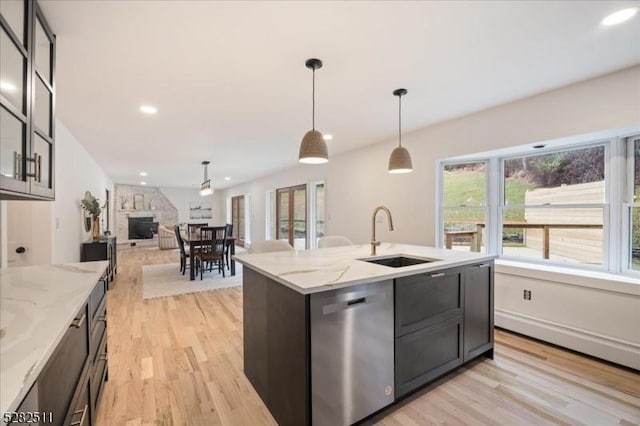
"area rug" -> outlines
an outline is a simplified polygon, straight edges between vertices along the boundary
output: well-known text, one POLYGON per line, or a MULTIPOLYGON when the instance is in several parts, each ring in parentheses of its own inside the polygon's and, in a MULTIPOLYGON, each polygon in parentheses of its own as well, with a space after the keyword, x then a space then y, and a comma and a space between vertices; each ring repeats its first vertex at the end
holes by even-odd
POLYGON ((184 276, 180 273, 178 264, 147 265, 142 267, 143 293, 143 299, 150 299, 192 293, 223 289, 240 286, 242 283, 242 265, 236 263, 236 276, 230 276, 230 272, 227 269, 225 279, 218 271, 205 272, 202 282, 198 275, 194 281, 189 281, 189 270, 184 276))

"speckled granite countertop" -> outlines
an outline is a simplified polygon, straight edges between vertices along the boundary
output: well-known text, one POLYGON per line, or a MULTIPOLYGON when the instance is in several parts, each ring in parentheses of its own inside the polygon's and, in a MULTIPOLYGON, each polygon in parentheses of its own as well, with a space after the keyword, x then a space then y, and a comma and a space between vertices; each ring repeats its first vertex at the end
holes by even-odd
POLYGON ((235 260, 252 269, 303 294, 315 293, 370 282, 412 275, 478 262, 488 261, 496 258, 496 256, 469 252, 439 249, 431 247, 392 243, 383 243, 377 250, 377 256, 370 256, 370 244, 358 245, 310 250, 236 255, 235 260), (397 268, 366 262, 360 259, 393 257, 398 255, 431 259, 437 259, 432 262, 397 268))
POLYGON ((69 326, 107 267, 108 261, 36 266, 0 269, 0 413, 15 410, 35 381, 69 326))

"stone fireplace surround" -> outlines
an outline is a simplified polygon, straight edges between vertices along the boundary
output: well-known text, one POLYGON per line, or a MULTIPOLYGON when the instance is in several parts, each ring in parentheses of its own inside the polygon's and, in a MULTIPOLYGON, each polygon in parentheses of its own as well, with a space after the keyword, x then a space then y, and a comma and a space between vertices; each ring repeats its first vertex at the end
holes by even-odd
POLYGON ((157 234, 154 234, 152 239, 129 239, 129 218, 152 218, 152 222, 156 222, 162 225, 167 225, 172 226, 178 223, 178 210, 158 188, 152 187, 134 185, 116 184, 115 189, 114 205, 115 209, 115 233, 117 238, 118 244, 157 245, 157 234))

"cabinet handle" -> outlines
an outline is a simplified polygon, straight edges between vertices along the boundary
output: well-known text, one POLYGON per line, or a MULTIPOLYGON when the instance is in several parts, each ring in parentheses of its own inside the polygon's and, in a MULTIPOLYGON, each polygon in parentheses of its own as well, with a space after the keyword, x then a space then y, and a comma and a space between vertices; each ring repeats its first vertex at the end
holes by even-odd
POLYGON ((86 413, 88 409, 88 405, 85 405, 83 409, 82 410, 78 410, 74 412, 74 416, 78 414, 82 413, 80 420, 80 421, 70 423, 70 426, 80 426, 84 425, 84 424, 86 413))
POLYGON ((102 315, 97 318, 97 321, 101 321, 106 323, 107 322, 106 315, 102 315))
POLYGON ((76 328, 80 328, 85 320, 86 316, 86 312, 85 314, 83 314, 81 318, 77 319, 79 318, 74 319, 72 323, 71 322, 71 326, 76 328))
POLYGON ((445 273, 443 272, 439 272, 441 273, 433 273, 428 275, 432 278, 435 278, 445 276, 445 273))
POLYGON ((21 164, 22 166, 22 155, 20 154, 16 151, 14 151, 14 177, 17 181, 22 179, 21 164))
POLYGON ((474 265, 478 268, 483 268, 488 267, 491 265, 489 264, 480 264, 478 265, 474 265))
POLYGON ((42 182, 41 177, 42 175, 41 170, 42 156, 38 154, 35 154, 36 164, 36 181, 40 183, 42 182))
POLYGON ((108 361, 108 355, 105 351, 105 353, 100 354, 98 358, 99 361, 108 361))

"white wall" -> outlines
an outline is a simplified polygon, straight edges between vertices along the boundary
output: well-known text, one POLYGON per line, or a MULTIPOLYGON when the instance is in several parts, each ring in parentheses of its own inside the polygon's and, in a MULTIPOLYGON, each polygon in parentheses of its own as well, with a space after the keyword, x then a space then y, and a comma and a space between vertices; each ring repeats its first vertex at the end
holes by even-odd
MULTIPOLYGON (((435 241, 436 160, 444 158, 484 151, 636 124, 640 123, 640 65, 625 70, 428 127, 403 135, 403 144, 411 152, 415 172, 403 175, 393 175, 386 172, 389 156, 396 143, 395 139, 339 155, 330 155, 329 163, 319 166, 303 165, 223 191, 223 199, 236 195, 251 194, 252 228, 251 235, 254 240, 264 239, 265 193, 268 189, 298 184, 324 178, 327 183, 327 233, 348 236, 352 241, 363 243, 370 239, 370 214, 377 205, 383 204, 390 208, 394 219, 395 232, 390 233, 380 226, 379 236, 382 240, 433 245, 435 241)), ((328 146, 339 143, 339 134, 328 146)))
POLYGON ((210 196, 202 197, 199 194, 199 190, 191 188, 179 188, 161 187, 160 190, 166 197, 178 210, 178 219, 180 223, 191 222, 200 220, 191 220, 189 214, 189 204, 191 201, 202 202, 209 202, 212 204, 213 218, 208 222, 212 225, 222 224, 225 220, 225 211, 221 209, 217 200, 216 194, 210 196))
MULTIPOLYGON (((55 200, 52 204, 51 224, 52 234, 52 263, 78 262, 80 258, 80 249, 81 243, 90 239, 92 235, 84 231, 80 201, 84 196, 85 191, 90 191, 102 204, 105 200, 105 189, 109 189, 114 198, 113 184, 101 167, 70 132, 60 120, 56 120, 55 184, 56 188, 55 200)), ((111 217, 113 229, 113 214, 111 217)))
MULTIPOLYGON (((393 213, 395 232, 388 232, 385 225, 378 225, 378 239, 386 241, 434 245, 436 216, 436 163, 439 159, 640 124, 640 65, 631 68, 404 134, 403 143, 411 153, 415 171, 405 175, 391 175, 386 172, 388 158, 397 141, 391 140, 340 155, 330 155, 330 163, 320 166, 301 165, 289 170, 229 189, 224 194, 224 198, 241 194, 251 194, 252 236, 254 240, 264 239, 265 193, 268 189, 303 183, 325 178, 327 185, 327 233, 343 235, 358 243, 366 243, 370 238, 370 215, 375 206, 385 204, 393 213)), ((496 325, 636 368, 640 359, 639 296, 627 287, 622 292, 618 279, 605 275, 598 280, 606 292, 582 285, 579 279, 567 288, 566 274, 549 272, 544 279, 529 279, 530 271, 525 268, 496 274, 496 325), (525 305, 520 304, 523 286, 534 286, 538 302, 525 305), (544 304, 544 300, 555 300, 553 305, 544 304)), ((339 141, 338 134, 328 148, 339 141)))

